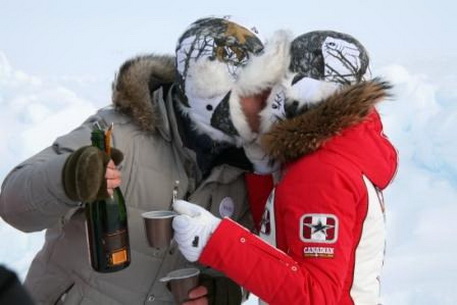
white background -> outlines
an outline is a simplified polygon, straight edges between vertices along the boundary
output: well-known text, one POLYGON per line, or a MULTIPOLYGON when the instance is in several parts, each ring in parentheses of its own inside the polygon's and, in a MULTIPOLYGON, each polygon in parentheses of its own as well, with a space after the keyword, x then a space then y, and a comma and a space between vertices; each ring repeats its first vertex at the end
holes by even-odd
MULTIPOLYGON (((413 1, 390 0, 378 1, 279 1, 275 2, 259 1, 152 1, 81 1, 65 4, 61 1, 0 1, 0 182, 14 165, 50 144, 55 137, 68 132, 99 107, 110 103, 110 85, 116 71, 123 61, 135 55, 149 53, 173 53, 177 38, 188 24, 198 18, 213 14, 232 14, 248 20, 267 36, 279 28, 289 29, 297 35, 311 30, 329 29, 350 33, 363 43, 370 52, 373 76, 385 76, 395 84, 395 98, 382 104, 380 108, 387 134, 399 150, 400 167, 394 182, 385 193, 387 209, 388 241, 382 288, 384 304, 404 305, 457 304, 457 220, 457 59, 457 26, 455 16, 457 8, 453 1, 413 1)), ((0 263, 16 271, 23 279, 33 256, 42 244, 43 232, 27 234, 15 230, 0 219, 0 263)), ((255 304, 254 297, 248 303, 255 304)))

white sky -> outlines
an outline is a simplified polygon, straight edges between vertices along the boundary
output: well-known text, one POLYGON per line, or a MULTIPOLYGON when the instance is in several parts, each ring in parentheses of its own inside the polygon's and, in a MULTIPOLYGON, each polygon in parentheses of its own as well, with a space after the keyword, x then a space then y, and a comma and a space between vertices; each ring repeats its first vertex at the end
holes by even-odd
MULTIPOLYGON (((71 6, 60 1, 42 1, 0 0, 0 161, 0 183, 11 168, 20 161, 50 144, 55 137, 72 129, 97 108, 110 102, 110 84, 119 65, 129 57, 148 52, 173 53, 176 40, 185 27, 197 18, 213 14, 233 14, 249 20, 267 35, 280 28, 290 29, 297 35, 314 29, 331 29, 349 33, 359 39, 369 50, 373 65, 373 75, 382 75, 395 84, 395 98, 382 104, 380 108, 387 134, 398 148, 400 155, 400 167, 395 181, 385 193, 388 210, 388 245, 383 281, 384 304, 401 305, 457 304, 457 220, 457 131, 457 22, 455 16, 457 5, 452 1, 415 1, 407 6, 399 0, 371 1, 321 1, 317 4, 286 0, 275 3, 239 1, 224 2, 204 1, 193 2, 149 1, 129 2, 129 6, 119 1, 79 1, 71 6)), ((23 277, 32 258, 41 245, 43 233, 27 234, 20 233, 0 220, 0 241, 5 247, 0 247, 0 262, 15 270, 23 277)))

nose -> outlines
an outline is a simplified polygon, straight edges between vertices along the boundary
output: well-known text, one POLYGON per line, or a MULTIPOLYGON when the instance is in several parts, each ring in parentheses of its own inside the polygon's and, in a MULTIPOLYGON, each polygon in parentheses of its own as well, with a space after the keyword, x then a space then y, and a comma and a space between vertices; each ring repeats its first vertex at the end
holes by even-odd
POLYGON ((241 108, 245 116, 250 127, 253 132, 258 132, 260 124, 260 120, 259 113, 265 108, 267 99, 271 91, 271 87, 259 93, 254 95, 244 97, 240 97, 241 108))

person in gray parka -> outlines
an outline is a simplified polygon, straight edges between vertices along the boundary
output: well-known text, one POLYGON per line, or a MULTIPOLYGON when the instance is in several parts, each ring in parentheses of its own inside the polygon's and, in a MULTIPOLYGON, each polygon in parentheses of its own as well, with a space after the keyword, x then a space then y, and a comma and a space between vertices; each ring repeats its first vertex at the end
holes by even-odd
MULTIPOLYGON (((0 216, 12 226, 24 232, 46 231, 44 245, 34 259, 28 272, 24 285, 37 304, 173 304, 172 294, 159 279, 172 270, 190 265, 175 247, 165 250, 150 248, 146 242, 141 212, 170 208, 175 181, 179 181, 178 198, 190 201, 204 207, 218 217, 229 217, 252 229, 252 220, 247 202, 244 175, 252 167, 239 145, 226 104, 231 85, 248 60, 263 50, 263 44, 255 28, 243 26, 225 17, 201 19, 191 25, 179 39, 175 56, 147 55, 133 58, 122 65, 113 84, 113 104, 100 110, 71 132, 56 139, 52 145, 15 167, 4 180, 0 196, 0 216), (104 274, 92 271, 87 251, 83 202, 88 201, 82 194, 99 190, 77 193, 70 191, 82 187, 84 178, 74 179, 74 167, 66 166, 68 158, 82 147, 89 146, 92 127, 95 122, 104 125, 113 124, 112 145, 123 154, 123 161, 115 168, 110 161, 109 170, 115 178, 122 174, 120 187, 126 199, 132 259, 130 266, 118 272, 104 274)), ((207 277, 206 294, 201 297, 210 304, 239 304, 242 299, 241 288, 223 276, 202 266, 198 266, 207 277)), ((113 181, 108 180, 108 189, 113 187, 113 181)), ((88 167, 86 177, 93 172, 88 167)), ((100 176, 98 180, 104 181, 106 177, 100 176)))

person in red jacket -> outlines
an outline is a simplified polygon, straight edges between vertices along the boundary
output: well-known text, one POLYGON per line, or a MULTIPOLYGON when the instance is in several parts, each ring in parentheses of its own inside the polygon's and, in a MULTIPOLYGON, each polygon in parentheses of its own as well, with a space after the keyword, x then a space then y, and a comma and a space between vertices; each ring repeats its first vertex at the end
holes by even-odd
MULTIPOLYGON (((173 207, 180 215, 174 218, 175 239, 180 250, 189 261, 198 261, 221 271, 268 304, 337 305, 380 304, 380 276, 384 257, 385 237, 384 205, 382 192, 393 180, 397 167, 397 152, 384 134, 381 119, 376 107, 377 103, 389 97, 391 86, 383 80, 368 78, 368 56, 364 47, 351 35, 330 31, 314 31, 297 37, 290 44, 288 60, 286 64, 289 68, 282 81, 269 88, 257 88, 259 92, 270 92, 265 108, 260 112, 260 123, 255 120, 257 113, 244 111, 251 130, 260 134, 255 143, 264 150, 268 158, 252 158, 253 162, 271 160, 281 164, 281 169, 274 174, 277 182, 267 201, 260 228, 260 238, 228 218, 219 219, 194 204, 180 200, 173 207)), ((262 198, 254 191, 262 189, 262 177, 251 180, 252 198, 262 198)), ((247 99, 240 97, 241 107, 245 111, 247 99)))

